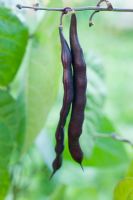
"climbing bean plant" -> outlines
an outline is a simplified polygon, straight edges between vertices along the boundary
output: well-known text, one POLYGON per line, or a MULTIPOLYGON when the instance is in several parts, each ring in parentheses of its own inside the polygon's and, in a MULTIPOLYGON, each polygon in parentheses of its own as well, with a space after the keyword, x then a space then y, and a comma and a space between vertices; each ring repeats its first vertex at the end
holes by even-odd
MULTIPOLYGON (((62 87, 61 82, 62 70, 60 58, 60 39, 58 34, 59 14, 47 13, 40 15, 34 13, 27 13, 31 21, 26 23, 24 19, 25 13, 17 14, 11 9, 11 4, 8 9, 2 4, 0 8, 0 200, 21 199, 60 199, 64 196, 64 199, 80 199, 81 197, 86 200, 89 194, 91 199, 106 199, 108 194, 110 199, 120 200, 123 196, 123 200, 128 199, 132 199, 133 191, 132 164, 128 167, 131 161, 131 155, 123 143, 114 140, 103 138, 96 138, 95 136, 100 133, 108 135, 119 132, 104 110, 104 106, 107 94, 105 75, 105 71, 101 63, 97 62, 97 58, 85 51, 85 57, 87 68, 87 73, 88 81, 86 94, 87 98, 83 131, 81 138, 81 145, 84 152, 84 156, 83 165, 85 170, 84 174, 77 164, 73 164, 67 148, 64 153, 64 164, 62 168, 53 178, 53 180, 49 181, 50 174, 52 173, 52 162, 55 156, 54 152, 55 132, 62 100, 62 87), (82 191, 84 196, 79 196, 82 191), (35 24, 34 19, 37 18, 35 24), (106 197, 102 194, 106 193, 106 197)), ((50 2, 48 6, 54 6, 55 2, 50 2)), ((89 35, 88 37, 88 49, 89 47, 89 35)), ((57 2, 61 6, 61 2, 57 2)), ((66 20, 66 28, 67 26, 67 18, 66 20)), ((67 147, 67 140, 65 143, 67 147)))

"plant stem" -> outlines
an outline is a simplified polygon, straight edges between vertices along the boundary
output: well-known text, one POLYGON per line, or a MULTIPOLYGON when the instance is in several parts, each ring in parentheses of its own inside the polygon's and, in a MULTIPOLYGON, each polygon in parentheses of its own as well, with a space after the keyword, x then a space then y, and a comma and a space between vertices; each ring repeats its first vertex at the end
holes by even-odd
MULTIPOLYGON (((107 8, 95 6, 88 6, 86 7, 72 8, 74 11, 82 11, 89 10, 98 11, 102 11, 117 12, 133 12, 133 9, 127 8, 114 8, 111 10, 110 10, 107 8)), ((18 4, 15 6, 19 9, 32 9, 36 11, 40 10, 49 11, 58 11, 63 12, 64 10, 64 8, 48 8, 44 7, 32 6, 26 6, 18 4)))
POLYGON ((122 142, 127 143, 132 146, 130 147, 133 147, 133 142, 125 138, 121 137, 121 136, 114 133, 110 134, 96 134, 95 133, 94 138, 109 138, 122 142))

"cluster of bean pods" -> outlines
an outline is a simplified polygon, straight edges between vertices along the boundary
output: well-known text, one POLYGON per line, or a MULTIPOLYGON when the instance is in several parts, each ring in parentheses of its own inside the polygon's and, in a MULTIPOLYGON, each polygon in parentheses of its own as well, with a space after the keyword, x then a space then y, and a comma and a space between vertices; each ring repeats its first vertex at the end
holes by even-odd
POLYGON ((83 153, 80 146, 79 139, 82 133, 82 129, 84 120, 84 114, 86 102, 87 75, 86 74, 86 64, 84 59, 83 52, 78 39, 77 26, 77 20, 76 15, 74 12, 71 14, 70 31, 70 48, 65 38, 63 33, 62 20, 62 16, 71 10, 67 7, 62 14, 61 19, 61 23, 59 27, 59 33, 61 45, 61 58, 63 69, 63 77, 64 93, 63 104, 60 112, 60 116, 56 131, 56 144, 55 148, 56 156, 55 160, 53 162, 53 172, 51 178, 55 173, 62 165, 62 155, 64 148, 64 129, 66 122, 67 117, 71 109, 71 115, 68 130, 68 144, 70 153, 73 159, 81 165, 82 168, 83 153))

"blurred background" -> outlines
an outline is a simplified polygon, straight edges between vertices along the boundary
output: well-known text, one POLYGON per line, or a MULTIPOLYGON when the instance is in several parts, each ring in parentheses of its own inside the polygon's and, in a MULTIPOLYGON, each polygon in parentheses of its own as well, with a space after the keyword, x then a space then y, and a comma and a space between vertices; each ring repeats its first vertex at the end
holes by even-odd
MULTIPOLYGON (((128 177, 133 178, 133 174, 132 149, 129 144, 116 141, 110 138, 103 138, 95 135, 115 133, 133 142, 133 43, 133 14, 129 13, 99 12, 94 18, 94 27, 88 27, 91 11, 77 12, 79 39, 84 52, 87 65, 88 86, 87 91, 87 102, 83 132, 81 139, 81 145, 84 152, 84 173, 81 169, 70 157, 67 145, 67 126, 66 129, 66 148, 63 155, 64 159, 62 168, 57 172, 51 181, 48 180, 52 171, 51 165, 54 158, 55 132, 59 116, 59 112, 61 107, 63 94, 62 77, 62 68, 60 60, 60 48, 58 32, 59 17, 59 13, 43 12, 36 12, 28 10, 17 10, 14 6, 18 3, 29 5, 39 2, 41 6, 53 6, 57 7, 68 6, 81 6, 96 5, 97 1, 75 0, 66 0, 55 2, 48 0, 44 1, 10 0, 5 0, 0 2, 10 8, 28 27, 31 37, 22 65, 15 79, 12 84, 12 93, 15 98, 24 86, 32 95, 28 99, 30 127, 28 133, 25 137, 23 155, 19 162, 12 161, 11 169, 12 177, 12 182, 9 193, 6 199, 9 200, 70 200, 97 200, 128 199, 133 200, 133 196, 122 198, 124 194, 123 191, 127 192, 130 186, 133 192, 133 184, 129 186, 125 185, 123 190, 120 190, 118 185, 128 177), (115 192, 120 194, 116 199, 115 192), (36 113, 32 110, 33 106, 36 110, 36 113), (25 85, 22 81, 26 79, 25 85)), ((124 1, 118 0, 110 0, 114 7, 125 7, 133 8, 133 1, 129 0, 124 1)), ((69 31, 70 15, 64 17, 64 30, 67 41, 69 38, 69 31)))

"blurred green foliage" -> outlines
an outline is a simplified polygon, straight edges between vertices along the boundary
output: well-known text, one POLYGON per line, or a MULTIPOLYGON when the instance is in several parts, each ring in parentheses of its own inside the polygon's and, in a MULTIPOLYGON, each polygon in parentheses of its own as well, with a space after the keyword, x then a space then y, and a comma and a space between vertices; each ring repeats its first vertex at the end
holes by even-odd
MULTIPOLYGON (((80 168, 71 158, 68 149, 66 136, 65 141, 64 161, 62 167, 50 182, 49 179, 51 172, 51 164, 55 155, 54 150, 55 139, 54 136, 56 128, 63 96, 62 77, 62 68, 60 58, 60 47, 58 33, 59 13, 46 13, 41 16, 36 13, 22 12, 23 19, 30 15, 30 25, 26 27, 19 18, 6 8, 1 8, 0 23, 0 37, 2 42, 0 42, 0 83, 1 87, 0 92, 0 200, 6 199, 7 200, 64 200, 89 200, 133 200, 133 175, 132 150, 130 146, 114 140, 110 138, 99 138, 95 135, 100 134, 109 135, 113 133, 121 135, 125 138, 132 140, 133 105, 132 101, 133 97, 132 82, 133 72, 132 67, 133 63, 132 54, 133 50, 132 39, 132 30, 121 30, 110 25, 102 16, 94 18, 96 25, 90 29, 88 26, 88 20, 90 12, 77 13, 79 37, 83 48, 87 65, 87 75, 88 79, 87 96, 87 101, 83 131, 81 138, 81 145, 84 152, 84 173, 80 168)), ((64 18, 64 29, 67 40, 70 16, 64 18)), ((61 5, 61 1, 57 2, 50 2, 48 6, 61 5)))

